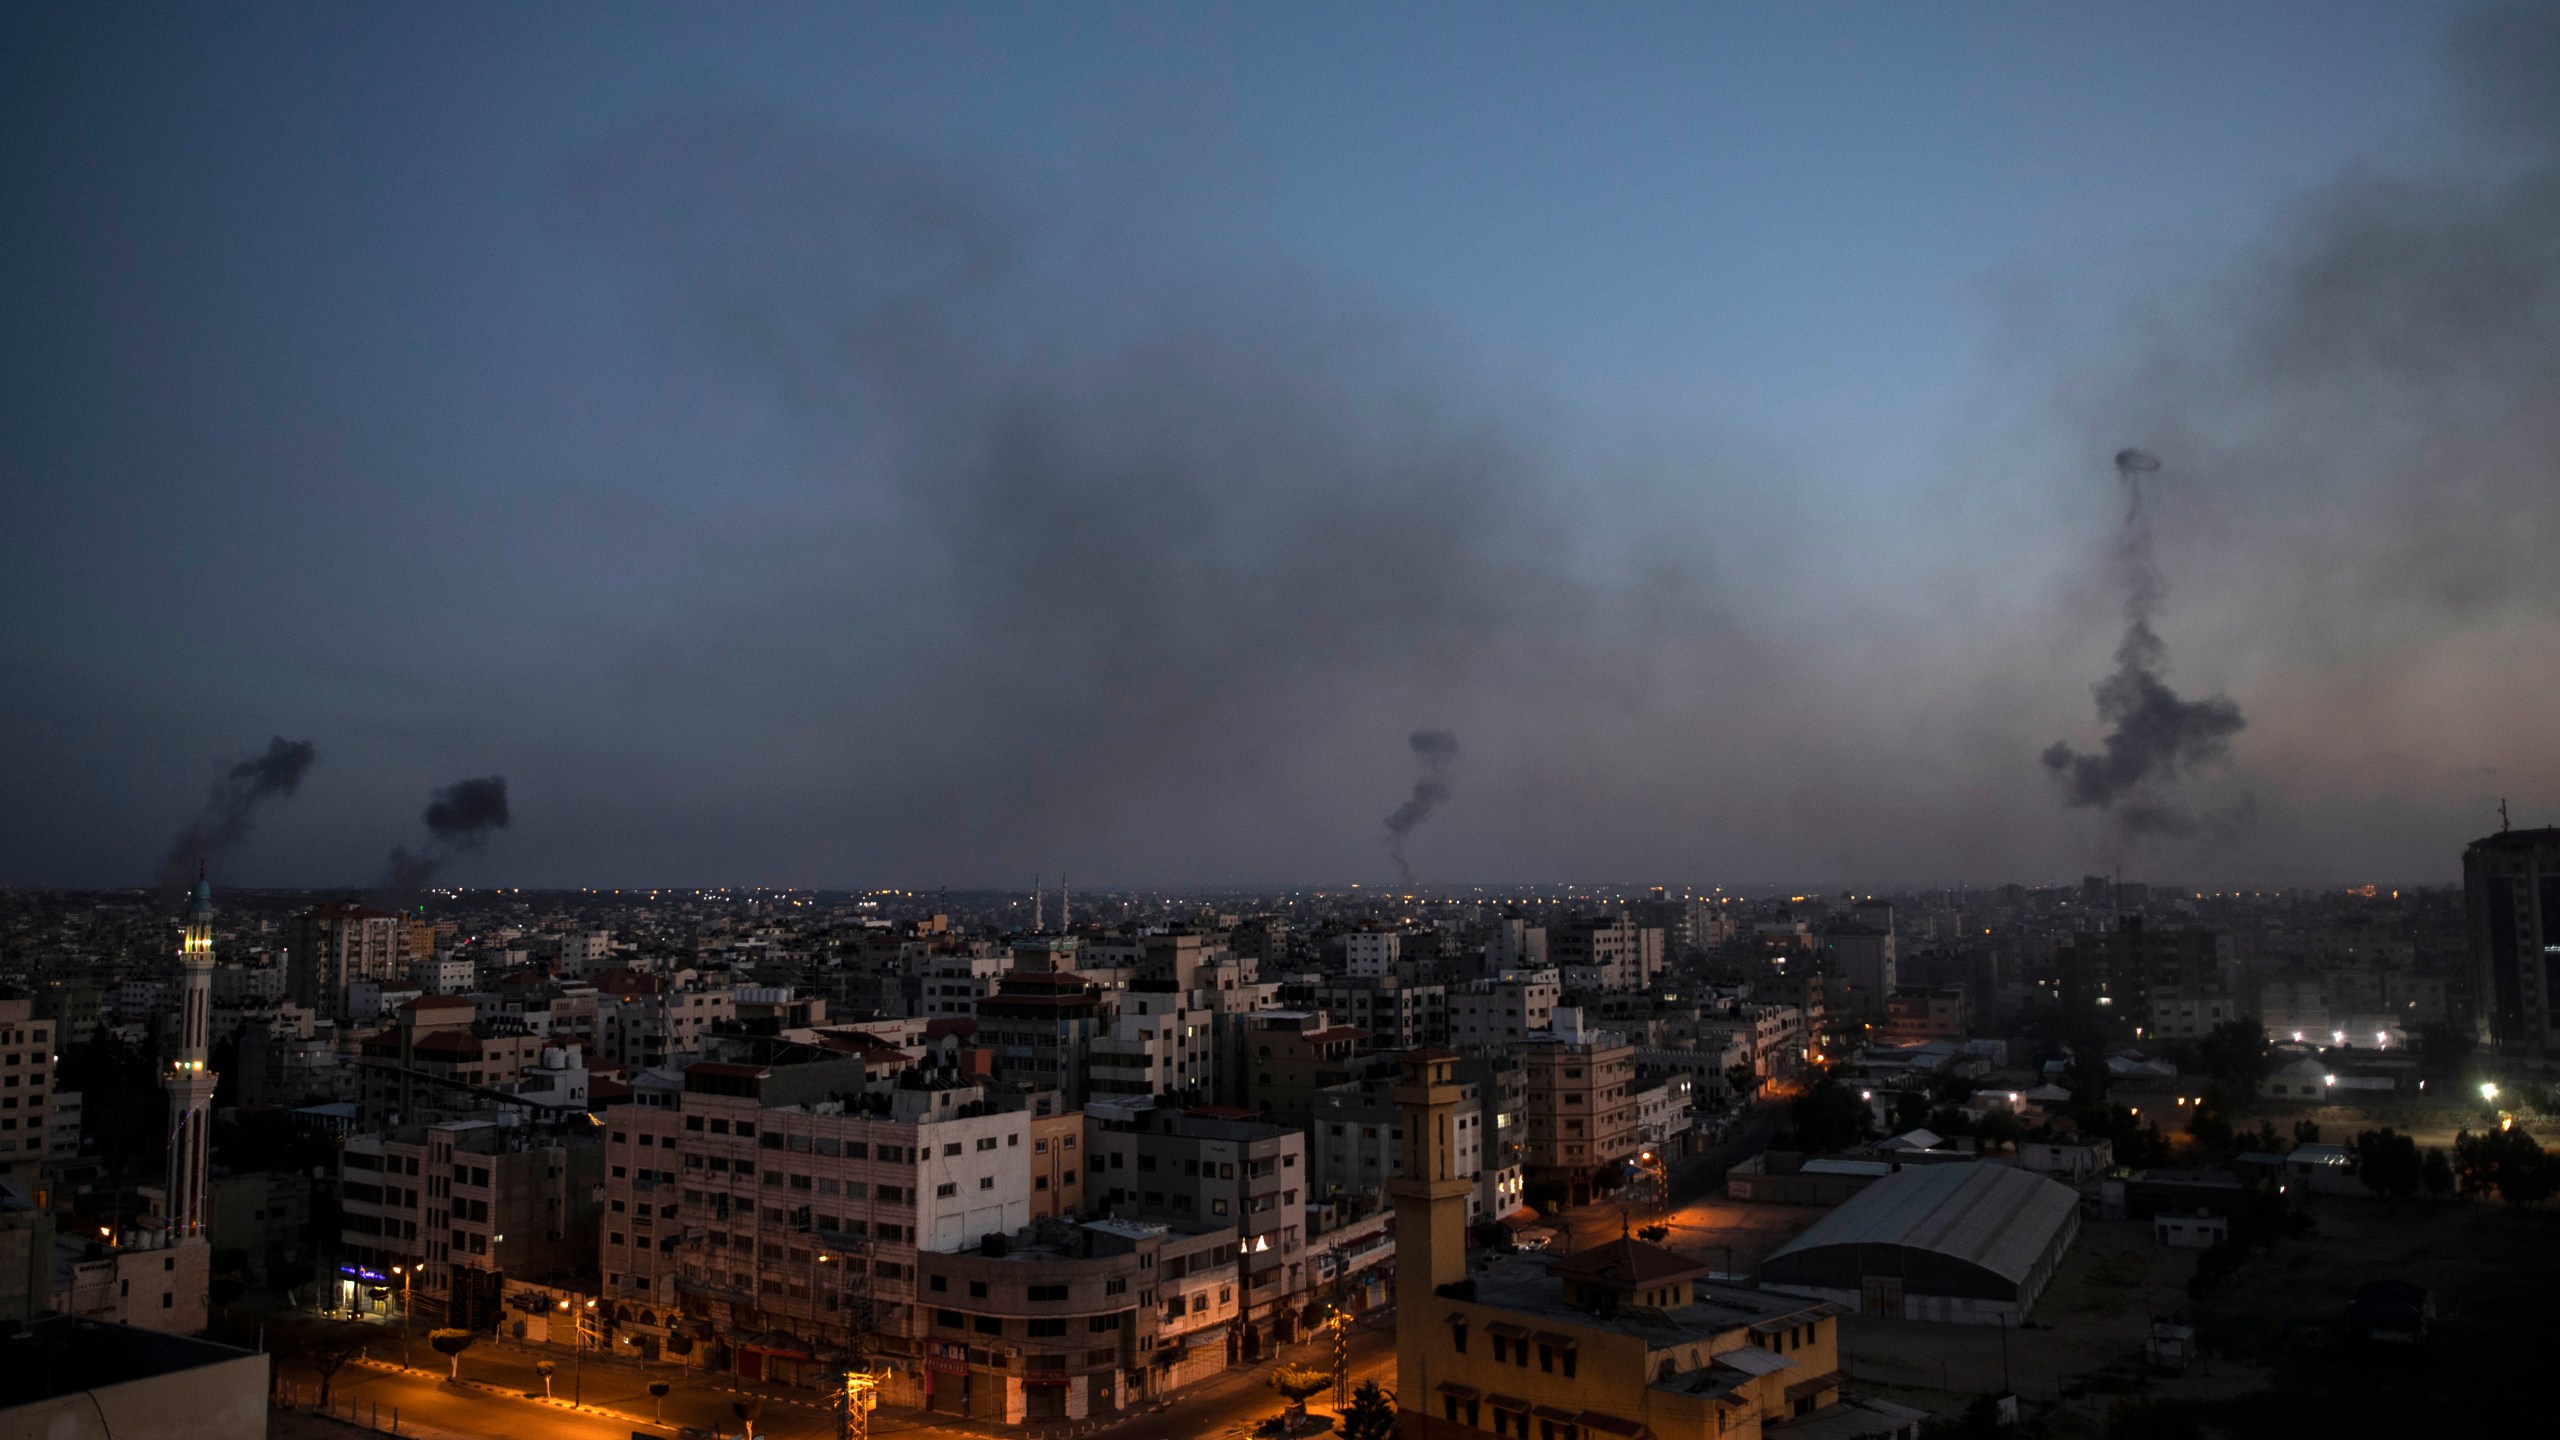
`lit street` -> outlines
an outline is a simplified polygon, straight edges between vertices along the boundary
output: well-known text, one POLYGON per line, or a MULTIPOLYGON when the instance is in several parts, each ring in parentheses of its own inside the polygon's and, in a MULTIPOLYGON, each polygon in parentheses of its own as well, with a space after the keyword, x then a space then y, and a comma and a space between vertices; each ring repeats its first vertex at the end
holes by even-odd
MULTIPOLYGON (((737 1392, 704 1372, 589 1358, 580 1374, 568 1351, 483 1342, 462 1354, 460 1387, 447 1381, 443 1359, 415 1341, 412 1369, 400 1370, 396 1331, 371 1348, 372 1361, 348 1365, 336 1378, 332 1399, 339 1412, 356 1403, 361 1422, 377 1412, 386 1431, 396 1406, 404 1430, 420 1427, 488 1440, 535 1436, 627 1440, 635 1430, 674 1437, 681 1426, 731 1436, 743 1431, 732 1404, 750 1396, 764 1401, 754 1432, 784 1440, 812 1440, 837 1434, 835 1413, 812 1391, 749 1383, 737 1392), (560 1402, 581 1396, 589 1414, 543 1402, 538 1363, 546 1358, 558 1365, 551 1388, 560 1402), (646 1386, 655 1379, 671 1382, 661 1410, 655 1410, 646 1386)), ((1284 1403, 1264 1382, 1275 1362, 1267 1361, 1209 1378, 1162 1402, 1113 1417, 1096 1417, 1102 1432, 1149 1440, 1241 1433, 1280 1413, 1284 1403)), ((1353 1331, 1349 1368, 1352 1385, 1371 1378, 1392 1389, 1395 1361, 1390 1311, 1365 1318, 1353 1331)), ((1023 1429, 885 1406, 870 1417, 872 1435, 983 1436, 1023 1429)), ((1331 1346, 1310 1343, 1288 1346, 1281 1360, 1329 1369, 1331 1346)), ((282 1380, 307 1409, 317 1381, 307 1370, 286 1366, 282 1380)), ((1310 1413, 1330 1413, 1330 1394, 1309 1401, 1310 1413)), ((1059 1433, 1089 1422, 1061 1422, 1045 1429, 1059 1433)))

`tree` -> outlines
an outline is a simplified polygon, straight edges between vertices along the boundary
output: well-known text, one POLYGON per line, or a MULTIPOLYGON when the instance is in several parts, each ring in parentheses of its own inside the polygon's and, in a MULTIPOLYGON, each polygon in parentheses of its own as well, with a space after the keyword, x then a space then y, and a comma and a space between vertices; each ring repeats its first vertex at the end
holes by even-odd
POLYGON ((2189 1117, 2187 1129, 2205 1151, 2215 1154, 2228 1154, 2234 1141, 2234 1131, 2228 1116, 2228 1103, 2219 1089, 2208 1089, 2198 1100, 2189 1117))
POLYGON ((1393 1440, 1397 1429, 1397 1409, 1375 1380, 1366 1380, 1357 1387, 1342 1415, 1341 1433, 1344 1440, 1393 1440))
POLYGON ((2441 1148, 2430 1147, 2425 1153, 2422 1169, 2422 1181, 2425 1191, 2430 1197, 2441 1198, 2452 1193, 2455 1187, 2454 1173, 2445 1152, 2441 1148))
POLYGON ((670 1391, 671 1387, 668 1381, 649 1381, 647 1388, 653 1402, 653 1423, 663 1423, 662 1401, 670 1391))
POLYGON ((545 1387, 545 1399, 555 1398, 553 1392, 553 1378, 558 1367, 555 1361, 545 1359, 538 1362, 536 1366, 537 1372, 542 1379, 545 1387))
POLYGON ((671 1329, 664 1342, 663 1347, 668 1353, 681 1357, 690 1354, 694 1347, 693 1337, 687 1332, 681 1329, 671 1329))
POLYGON ((1746 1061, 1729 1067, 1722 1074, 1736 1100, 1747 1101, 1757 1096, 1758 1080, 1752 1065, 1746 1061))
POLYGON ((1661 1244, 1669 1238, 1670 1230, 1667 1225, 1657 1223, 1643 1227, 1636 1231, 1637 1237, 1653 1244, 1661 1244))
POLYGON ((1983 1147, 1992 1151, 2013 1147, 2026 1131, 2014 1113, 1994 1110, 1987 1113, 1976 1130, 1977 1138, 1983 1147))
POLYGON ((1986 1395, 1976 1397, 1961 1414, 1943 1414, 1924 1423, 1921 1433, 1923 1440, 2001 1440, 2012 1433, 2002 1422, 1997 1399, 1986 1395))
POLYGON ((330 1398, 334 1377, 344 1366, 363 1354, 371 1333, 367 1326, 351 1322, 310 1320, 294 1323, 275 1335, 275 1347, 316 1373, 321 1381, 320 1401, 325 1409, 330 1398))
POLYGON ((2222 1089, 2239 1094, 2253 1094, 2266 1069, 2267 1043, 2263 1026, 2244 1018, 2214 1026, 2197 1044, 2197 1053, 2203 1069, 2222 1089))
POLYGON ((1270 1374, 1266 1383, 1289 1401, 1284 1417, 1285 1433, 1296 1434, 1303 1424, 1305 1416, 1305 1401, 1313 1395, 1331 1386, 1333 1382, 1330 1372, 1308 1367, 1281 1365, 1270 1374))
POLYGON ((731 1401, 732 1413, 743 1423, 745 1440, 753 1440, 755 1421, 761 1417, 764 1403, 760 1397, 744 1396, 731 1401))
POLYGON ((447 1356, 451 1362, 449 1379, 459 1381, 459 1356, 476 1342, 477 1334, 467 1329, 440 1328, 430 1332, 428 1339, 432 1349, 447 1356))
POLYGON ((2293 1128, 2295 1144, 2299 1145, 2320 1143, 2321 1134, 2320 1127, 2316 1121, 2307 1118, 2297 1120, 2293 1128))
POLYGON ((1930 1116, 1930 1103, 1927 1095, 1920 1091, 1901 1091, 1896 1094, 1893 1112, 1895 1131, 1903 1133, 1926 1126, 1930 1116))
POLYGON ((2416 1194, 2424 1181, 2424 1167, 2413 1138, 2386 1127, 2378 1131, 2363 1131, 2354 1138, 2353 1151, 2356 1172, 2370 1191, 2378 1195, 2397 1198, 2416 1194))
POLYGON ((2475 1135, 2465 1130, 2456 1135, 2454 1166, 2467 1193, 2485 1193, 2493 1191, 2511 1205, 2534 1205, 2548 1198, 2560 1184, 2560 1167, 2524 1129, 2511 1127, 2475 1135))
POLYGON ((2199 1440, 2204 1432, 2191 1410, 2178 1402, 2159 1399, 2126 1398, 2116 1402, 2107 1414, 2102 1433, 2105 1440, 2199 1440))
POLYGON ((1865 1101, 1827 1073, 1802 1095, 1789 1103, 1789 1115, 1803 1150, 1819 1153, 1842 1149, 1866 1137, 1872 1129, 1872 1116, 1865 1101))

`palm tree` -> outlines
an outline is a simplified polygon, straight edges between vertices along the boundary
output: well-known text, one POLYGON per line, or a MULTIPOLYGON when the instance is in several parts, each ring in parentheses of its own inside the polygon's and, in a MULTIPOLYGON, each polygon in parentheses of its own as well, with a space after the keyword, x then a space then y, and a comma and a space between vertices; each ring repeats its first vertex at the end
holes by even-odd
POLYGON ((1358 1386, 1342 1415, 1341 1440, 1393 1440, 1397 1426, 1397 1410, 1394 1402, 1373 1379, 1358 1386))

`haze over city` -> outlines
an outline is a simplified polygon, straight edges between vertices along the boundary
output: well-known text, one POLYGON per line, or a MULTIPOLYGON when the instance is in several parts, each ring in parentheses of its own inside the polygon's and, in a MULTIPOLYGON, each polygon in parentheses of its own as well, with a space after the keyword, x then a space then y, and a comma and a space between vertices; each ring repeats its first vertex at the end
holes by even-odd
POLYGON ((764 26, 686 7, 150 10, 17 6, 0 23, 7 259, 1 661, 0 882, 135 886, 210 850, 222 884, 1004 886, 1062 872, 1092 886, 1600 880, 1884 886, 2138 875, 2193 885, 2446 882, 2467 839, 2559 811, 2560 70, 2550 9, 2326 4, 1833 11, 1334 7, 773 7, 764 26), (291 786, 206 798, 278 744, 312 747, 291 786))

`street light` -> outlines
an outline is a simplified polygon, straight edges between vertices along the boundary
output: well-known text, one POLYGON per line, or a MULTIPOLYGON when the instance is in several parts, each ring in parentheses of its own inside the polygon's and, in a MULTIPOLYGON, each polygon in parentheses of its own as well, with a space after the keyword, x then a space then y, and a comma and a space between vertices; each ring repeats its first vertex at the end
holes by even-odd
POLYGON ((2480 1092, 2484 1101, 2494 1101, 2499 1093, 2497 1084, 2491 1083, 2483 1083, 2480 1087, 2480 1092))
POLYGON ((394 1265, 394 1273, 401 1276, 403 1329, 403 1370, 410 1367, 410 1326, 411 1274, 407 1266, 394 1265))
MULTIPOLYGON (((584 1302, 583 1310, 572 1314, 574 1332, 573 1405, 582 1403, 583 1355, 586 1347, 587 1329, 590 1318, 588 1313, 596 1309, 597 1302, 592 1298, 584 1302)), ((570 1311, 570 1301, 562 1299, 557 1302, 558 1310, 570 1311)))

